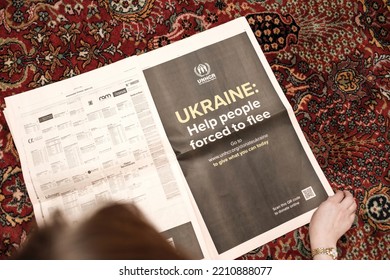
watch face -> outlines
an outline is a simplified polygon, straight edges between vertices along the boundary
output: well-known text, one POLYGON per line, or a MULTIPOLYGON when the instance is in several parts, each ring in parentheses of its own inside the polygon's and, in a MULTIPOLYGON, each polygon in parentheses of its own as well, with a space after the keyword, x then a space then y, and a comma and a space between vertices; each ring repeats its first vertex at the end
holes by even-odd
POLYGON ((334 258, 332 259, 337 259, 338 254, 336 249, 334 248, 333 248, 329 251, 330 255, 334 258))

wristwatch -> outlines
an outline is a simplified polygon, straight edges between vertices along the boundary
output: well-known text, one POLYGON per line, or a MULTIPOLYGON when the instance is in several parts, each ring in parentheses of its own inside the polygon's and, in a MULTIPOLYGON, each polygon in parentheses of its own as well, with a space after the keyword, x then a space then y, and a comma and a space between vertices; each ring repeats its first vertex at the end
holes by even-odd
POLYGON ((316 255, 320 254, 324 254, 332 257, 333 260, 336 260, 338 256, 338 254, 336 248, 332 248, 333 247, 329 248, 317 248, 313 250, 312 251, 312 255, 313 259, 316 255))

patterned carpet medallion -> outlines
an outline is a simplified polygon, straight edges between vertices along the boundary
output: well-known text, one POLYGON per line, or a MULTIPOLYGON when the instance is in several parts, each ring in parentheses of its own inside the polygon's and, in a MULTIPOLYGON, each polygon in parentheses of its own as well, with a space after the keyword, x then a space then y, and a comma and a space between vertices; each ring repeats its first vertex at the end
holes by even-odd
MULTIPOLYGON (((0 6, 0 71, 1 107, 4 108, 4 97, 68 78, 133 55, 153 50, 244 15, 251 27, 290 103, 316 157, 333 189, 346 189, 351 191, 358 202, 357 218, 352 228, 337 244, 342 259, 390 259, 390 76, 390 3, 386 0, 216 0, 62 0, 2 0, 0 6)), ((36 227, 32 206, 25 188, 20 161, 2 111, 0 113, 0 258, 6 259, 11 257, 36 227)), ((248 253, 241 259, 310 259, 308 227, 304 226, 248 253)))

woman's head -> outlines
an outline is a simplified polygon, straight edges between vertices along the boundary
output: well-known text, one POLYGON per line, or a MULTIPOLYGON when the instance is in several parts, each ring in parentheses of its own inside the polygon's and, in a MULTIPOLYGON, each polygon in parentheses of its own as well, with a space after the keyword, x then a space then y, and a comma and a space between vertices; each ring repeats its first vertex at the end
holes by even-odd
POLYGON ((184 255, 172 247, 145 219, 141 212, 134 205, 112 204, 101 209, 85 220, 76 225, 69 226, 60 214, 56 214, 54 219, 46 226, 37 230, 27 242, 20 251, 17 257, 19 259, 139 259, 143 260, 150 259, 186 259, 184 255))

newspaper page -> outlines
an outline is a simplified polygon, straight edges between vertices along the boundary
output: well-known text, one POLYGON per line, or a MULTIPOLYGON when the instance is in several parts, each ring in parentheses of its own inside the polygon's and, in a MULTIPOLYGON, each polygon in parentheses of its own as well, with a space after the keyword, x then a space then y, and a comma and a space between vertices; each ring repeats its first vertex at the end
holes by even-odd
POLYGON ((185 182, 172 150, 164 134, 157 128, 158 124, 145 96, 145 91, 140 80, 142 73, 136 66, 138 60, 134 57, 64 81, 11 97, 6 99, 6 116, 18 150, 22 164, 23 176, 34 207, 35 216, 40 226, 53 214, 56 209, 61 209, 71 222, 77 222, 83 215, 110 201, 127 202, 136 204, 154 225, 168 240, 171 244, 180 248, 196 259, 210 258, 200 235, 201 231, 194 216, 189 209, 188 195, 183 195, 185 182))
POLYGON ((245 18, 240 18, 142 56, 140 60, 145 78, 163 124, 166 133, 188 183, 189 191, 198 215, 208 230, 208 241, 212 243, 218 258, 228 259, 237 257, 296 228, 308 223, 313 211, 333 192, 316 161, 300 129, 293 112, 277 82, 245 18))

